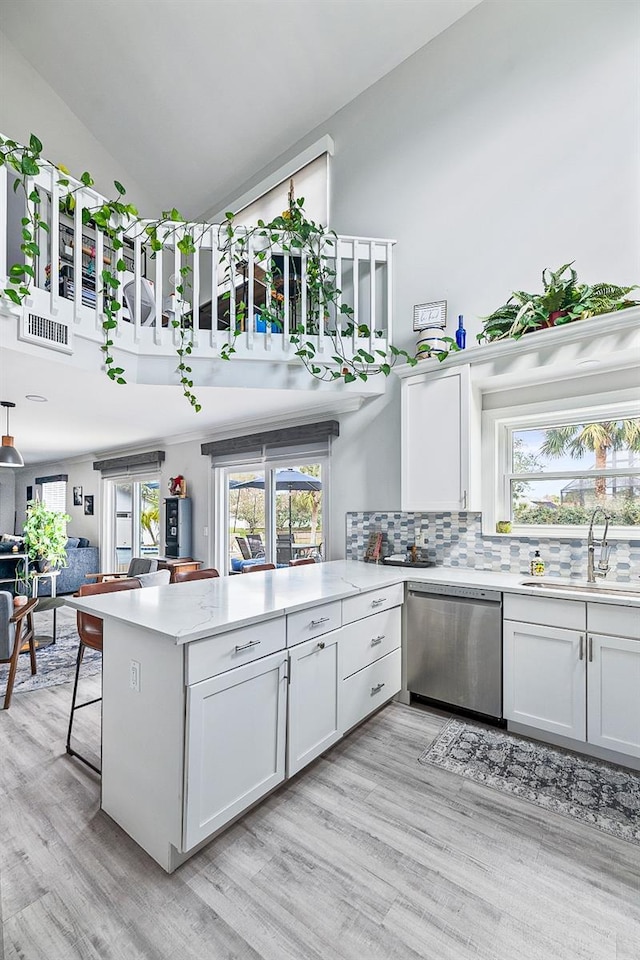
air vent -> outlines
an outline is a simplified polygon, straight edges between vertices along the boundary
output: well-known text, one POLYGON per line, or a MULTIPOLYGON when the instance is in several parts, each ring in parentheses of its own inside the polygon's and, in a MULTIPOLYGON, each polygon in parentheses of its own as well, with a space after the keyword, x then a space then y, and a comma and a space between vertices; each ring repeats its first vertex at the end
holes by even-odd
POLYGON ((72 353, 70 340, 71 336, 69 328, 65 323, 32 313, 28 313, 25 317, 22 339, 67 353, 72 353))

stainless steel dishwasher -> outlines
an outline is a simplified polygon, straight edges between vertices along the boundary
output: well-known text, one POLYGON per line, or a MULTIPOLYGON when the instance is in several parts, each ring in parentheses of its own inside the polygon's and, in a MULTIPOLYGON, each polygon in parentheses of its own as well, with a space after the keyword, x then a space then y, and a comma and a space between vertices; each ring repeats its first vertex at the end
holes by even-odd
POLYGON ((438 702, 495 718, 502 718, 502 596, 500 592, 478 588, 409 582, 407 609, 407 685, 409 692, 438 702))

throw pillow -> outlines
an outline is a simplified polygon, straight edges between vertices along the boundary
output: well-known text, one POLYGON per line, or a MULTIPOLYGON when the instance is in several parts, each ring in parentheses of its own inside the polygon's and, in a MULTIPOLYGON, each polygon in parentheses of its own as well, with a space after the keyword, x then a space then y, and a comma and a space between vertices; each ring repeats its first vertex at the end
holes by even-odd
POLYGON ((79 537, 81 538, 78 538, 78 542, 77 546, 80 548, 89 547, 90 543, 89 539, 83 537, 79 537))
POLYGON ((80 538, 70 537, 66 541, 65 547, 67 551, 72 549, 76 549, 80 544, 80 538))

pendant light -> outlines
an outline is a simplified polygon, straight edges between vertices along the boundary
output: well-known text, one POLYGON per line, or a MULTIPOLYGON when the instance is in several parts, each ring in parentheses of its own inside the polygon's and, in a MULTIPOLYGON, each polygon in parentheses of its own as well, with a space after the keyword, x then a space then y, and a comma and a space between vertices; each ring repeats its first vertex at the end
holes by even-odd
POLYGON ((2 436, 2 444, 0 447, 0 467, 20 467, 24 466, 23 458, 13 444, 14 438, 9 435, 9 409, 15 407, 14 403, 7 401, 0 401, 0 405, 6 409, 6 434, 2 436))

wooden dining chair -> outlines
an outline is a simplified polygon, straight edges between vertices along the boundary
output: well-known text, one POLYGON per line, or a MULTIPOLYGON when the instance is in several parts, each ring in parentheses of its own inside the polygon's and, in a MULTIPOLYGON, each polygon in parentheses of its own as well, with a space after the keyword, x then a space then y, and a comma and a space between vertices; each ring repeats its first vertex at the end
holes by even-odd
POLYGON ((20 651, 28 644, 30 656, 31 675, 35 674, 37 669, 35 639, 33 621, 33 612, 38 603, 38 598, 33 598, 20 607, 14 608, 12 594, 7 591, 0 591, 0 663, 10 665, 3 707, 6 711, 10 707, 20 651))
POLYGON ((276 569, 276 565, 272 563, 266 563, 262 564, 257 564, 243 567, 242 572, 244 574, 276 569))
POLYGON ((205 568, 203 569, 188 571, 182 571, 178 570, 174 573, 173 582, 178 583, 201 580, 220 577, 219 572, 214 568, 205 568))
MULTIPOLYGON (((77 615, 77 629, 80 640, 78 651, 71 707, 66 744, 66 751, 68 755, 75 757, 97 773, 101 773, 100 769, 71 747, 71 738, 75 711, 89 705, 100 701, 102 696, 79 704, 76 703, 80 668, 86 648, 102 652, 103 646, 103 619, 78 610, 77 615)), ((83 584, 76 595, 82 597, 86 596, 141 588, 140 580, 134 578, 129 579, 109 580, 92 584, 83 584)))
POLYGON ((288 562, 288 567, 295 567, 303 565, 314 564, 316 563, 315 559, 311 558, 302 558, 298 559, 293 559, 288 562))

